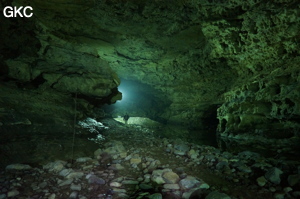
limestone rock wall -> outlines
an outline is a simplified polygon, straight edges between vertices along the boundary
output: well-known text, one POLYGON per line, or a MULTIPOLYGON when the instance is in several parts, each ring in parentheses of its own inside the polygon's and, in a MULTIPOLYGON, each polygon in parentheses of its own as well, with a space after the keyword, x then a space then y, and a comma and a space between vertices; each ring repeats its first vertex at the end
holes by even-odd
POLYGON ((225 98, 226 102, 218 109, 218 116, 219 122, 218 127, 219 143, 220 147, 235 150, 245 149, 249 148, 260 151, 273 152, 267 155, 283 154, 299 154, 300 132, 300 126, 299 122, 300 118, 300 86, 299 71, 298 67, 299 59, 295 59, 293 64, 275 70, 270 73, 254 78, 248 83, 225 94, 225 98))
MULTIPOLYGON (((11 162, 38 162, 44 159, 57 158, 60 154, 66 158, 71 158, 70 153, 74 145, 82 148, 77 148, 79 154, 88 154, 93 151, 96 144, 91 143, 88 139, 90 135, 84 135, 82 129, 77 128, 77 122, 88 117, 103 117, 103 113, 94 106, 106 103, 113 103, 122 97, 116 88, 121 84, 118 76, 110 67, 107 61, 89 51, 84 51, 87 42, 71 40, 68 36, 61 33, 59 37, 39 21, 38 7, 34 7, 34 18, 21 18, 7 19, 0 15, 0 99, 0 157, 2 161, 0 167, 11 162), (76 143, 72 143, 72 135, 76 131, 76 143), (44 152, 51 153, 46 156, 44 152)), ((8 5, 28 5, 28 2, 14 2, 5 0, 0 2, 0 9, 8 5)), ((46 8, 51 10, 50 2, 46 2, 46 8)), ((73 9, 81 9, 84 7, 78 5, 73 9)), ((54 16, 48 13, 44 16, 54 16)))
MULTIPOLYGON (((12 107, 14 114, 28 115, 28 119, 33 123, 40 123, 39 117, 43 118, 43 122, 48 121, 64 121, 70 125, 68 122, 72 120, 74 113, 74 99, 77 95, 78 109, 83 113, 77 116, 83 117, 86 114, 91 112, 93 105, 108 103, 113 103, 117 100, 121 99, 121 93, 116 89, 120 84, 120 80, 117 74, 112 70, 107 62, 91 52, 84 50, 86 47, 81 40, 76 41, 61 33, 55 33, 42 23, 42 16, 53 16, 50 12, 56 10, 52 8, 58 7, 58 2, 47 2, 45 6, 40 5, 38 1, 34 1, 32 6, 34 10, 34 17, 30 18, 4 18, 1 14, 1 20, 0 25, 1 29, 0 62, 0 79, 1 83, 0 100, 0 108, 4 108, 5 112, 10 112, 12 107), (46 9, 50 11, 46 13, 38 13, 42 9, 46 9), (56 102, 58 108, 52 108, 56 102), (64 35, 63 38, 56 35, 64 35), (43 104, 46 98, 48 102, 43 104), (26 95, 26 99, 22 98, 26 95), (62 107, 64 103, 66 107, 62 107), (35 111, 35 115, 31 113, 35 111)), ((2 1, 0 6, 1 10, 6 6, 12 6, 29 5, 26 1, 8 1, 2 1)), ((77 11, 77 14, 83 13, 81 9, 86 10, 86 7, 82 5, 70 6, 70 10, 77 11)), ((4 113, 0 120, 6 125, 4 113)), ((64 10, 60 14, 68 11, 64 10)), ((77 4, 81 4, 78 0, 77 4)))

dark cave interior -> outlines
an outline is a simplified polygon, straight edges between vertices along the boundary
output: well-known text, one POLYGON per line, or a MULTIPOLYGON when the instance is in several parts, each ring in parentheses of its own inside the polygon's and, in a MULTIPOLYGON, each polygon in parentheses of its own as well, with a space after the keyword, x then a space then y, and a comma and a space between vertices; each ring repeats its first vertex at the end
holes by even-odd
POLYGON ((300 3, 296 0, 276 0, 272 1, 256 0, 243 1, 239 0, 226 1, 220 0, 121 0, 0 0, 0 118, 0 199, 37 199, 41 198, 54 199, 120 199, 230 199, 267 198, 284 199, 300 198, 300 56, 300 3), (8 17, 10 9, 19 9, 19 16, 8 17), (26 13, 20 16, 27 6, 33 9, 26 13), (32 17, 26 17, 32 11, 32 17))

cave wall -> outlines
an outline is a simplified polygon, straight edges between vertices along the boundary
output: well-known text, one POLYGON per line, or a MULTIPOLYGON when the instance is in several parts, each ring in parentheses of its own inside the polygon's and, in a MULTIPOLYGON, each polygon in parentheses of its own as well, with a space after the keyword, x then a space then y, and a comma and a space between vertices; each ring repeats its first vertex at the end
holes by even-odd
POLYGON ((270 74, 260 75, 254 78, 248 83, 240 87, 233 89, 225 94, 225 98, 226 102, 218 109, 218 116, 219 122, 217 131, 219 140, 219 146, 224 149, 231 150, 238 150, 250 148, 261 152, 263 151, 269 155, 287 154, 295 156, 295 153, 298 157, 300 138, 300 126, 299 122, 300 116, 300 84, 298 64, 299 64, 299 58, 295 58, 294 62, 277 69, 270 74))
MULTIPOLYGON (((3 126, 17 122, 12 119, 11 121, 7 115, 22 115, 34 124, 47 124, 53 122, 56 124, 63 122, 62 126, 71 126, 74 115, 74 101, 77 102, 78 119, 81 119, 92 113, 94 105, 106 103, 113 103, 121 98, 121 93, 116 89, 120 84, 120 80, 118 76, 110 67, 107 61, 100 59, 97 55, 81 50, 85 48, 82 41, 71 40, 67 35, 60 37, 47 28, 44 24, 39 21, 39 10, 37 6, 33 6, 34 12, 34 17, 30 18, 4 18, 1 14, 1 30, 0 61, 1 67, 0 71, 1 89, 0 104, 2 112, 1 117, 1 121, 3 126)), ((11 6, 30 5, 39 2, 13 1, 1 1, 1 10, 6 6, 11 6)), ((82 4, 69 8, 81 14, 82 4)), ((44 16, 53 16, 53 14, 47 13, 40 13, 44 16)), ((50 7, 46 6, 46 10, 55 11, 50 7)))

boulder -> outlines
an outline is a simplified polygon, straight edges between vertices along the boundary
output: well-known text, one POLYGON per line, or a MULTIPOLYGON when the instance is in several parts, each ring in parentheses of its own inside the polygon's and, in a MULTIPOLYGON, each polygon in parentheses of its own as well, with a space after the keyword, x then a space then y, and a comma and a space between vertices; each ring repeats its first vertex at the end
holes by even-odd
POLYGON ((294 175, 289 175, 288 178, 288 182, 290 186, 293 186, 297 184, 300 184, 300 174, 296 174, 294 175))
POLYGON ((214 191, 210 193, 204 198, 207 199, 230 199, 232 198, 227 195, 228 194, 217 192, 219 191, 214 191))
POLYGON ((154 170, 152 173, 151 177, 151 181, 156 183, 158 184, 162 184, 166 183, 166 182, 162 176, 165 172, 169 172, 172 170, 170 169, 157 169, 159 170, 154 170))
POLYGON ((200 181, 195 178, 196 177, 191 176, 187 176, 187 177, 179 181, 179 184, 181 188, 185 190, 193 188, 201 183, 200 182, 200 181))
POLYGON ((278 168, 274 167, 272 168, 270 168, 265 174, 265 178, 269 181, 275 184, 280 184, 281 180, 280 176, 283 172, 278 168))
POLYGON ((32 168, 30 165, 24 164, 9 164, 11 165, 7 165, 5 169, 8 170, 28 170, 32 168))
POLYGON ((165 172, 162 176, 166 183, 173 184, 178 182, 179 178, 179 176, 175 173, 171 171, 167 171, 169 172, 165 172))
POLYGON ((261 186, 261 187, 265 185, 267 182, 266 178, 263 176, 260 177, 256 179, 256 180, 259 186, 261 186))

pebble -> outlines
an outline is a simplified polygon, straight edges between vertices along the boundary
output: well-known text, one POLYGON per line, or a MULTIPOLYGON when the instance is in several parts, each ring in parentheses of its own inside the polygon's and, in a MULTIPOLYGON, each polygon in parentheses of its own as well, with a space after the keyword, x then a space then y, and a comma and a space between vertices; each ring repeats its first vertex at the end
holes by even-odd
POLYGON ((44 181, 44 182, 41 183, 37 186, 42 189, 46 187, 48 184, 48 183, 44 181))
POLYGON ((126 193, 126 190, 124 189, 117 188, 113 188, 113 192, 120 193, 126 193))
POLYGON ((106 183, 104 179, 100 178, 95 175, 91 175, 86 179, 88 179, 88 183, 91 184, 97 184, 102 185, 106 183))
POLYGON ((285 193, 288 193, 294 190, 290 187, 286 187, 283 189, 285 193))
POLYGON ((122 183, 122 184, 126 185, 124 184, 129 185, 134 185, 139 184, 139 182, 134 180, 124 180, 122 183))
POLYGON ((78 195, 78 192, 74 191, 70 194, 69 198, 72 199, 76 199, 78 195))
POLYGON ((131 159, 132 157, 132 155, 128 155, 125 159, 125 161, 127 161, 131 159))
POLYGON ((177 184, 164 184, 163 187, 165 189, 176 189, 176 190, 180 189, 180 186, 177 184))
POLYGON ((140 189, 145 190, 149 190, 154 188, 151 186, 151 185, 143 183, 142 183, 139 185, 140 189))
POLYGON ((62 187, 60 186, 70 185, 73 181, 73 179, 69 179, 65 180, 59 183, 58 186, 59 186, 62 187))
POLYGON ((56 194, 54 193, 53 192, 50 196, 49 195, 47 199, 55 199, 56 198, 56 194))
POLYGON ((221 169, 226 168, 227 165, 228 167, 228 162, 224 161, 221 161, 217 163, 216 168, 218 170, 223 170, 221 169))
POLYGON ((67 162, 59 160, 58 161, 52 162, 49 163, 43 166, 43 169, 49 170, 51 172, 60 172, 63 168, 64 170, 64 166, 68 163, 67 162))
POLYGON ((27 170, 33 168, 29 165, 23 164, 13 164, 6 166, 6 168, 4 169, 9 170, 27 170))
POLYGON ((239 168, 238 169, 243 172, 246 173, 251 173, 252 172, 251 168, 247 167, 249 166, 242 165, 237 167, 239 168))
POLYGON ((20 194, 21 193, 17 190, 16 189, 12 190, 7 193, 7 197, 14 197, 20 194))
POLYGON ((236 178, 235 177, 232 181, 236 183, 240 182, 238 181, 240 180, 236 178))
POLYGON ((285 198, 285 194, 283 193, 275 193, 274 195, 274 199, 284 199, 285 198))
POLYGON ((283 172, 278 168, 274 167, 272 168, 270 168, 265 174, 265 178, 269 181, 275 184, 280 184, 281 181, 280 176, 283 172))
POLYGON ((183 143, 177 143, 179 144, 175 144, 174 147, 175 151, 174 152, 175 155, 184 155, 188 152, 190 148, 187 144, 183 143))
POLYGON ((77 158, 76 161, 76 162, 81 163, 87 162, 92 160, 92 158, 88 157, 79 157, 81 158, 77 158))
POLYGON ((206 183, 203 183, 197 188, 202 189, 209 189, 210 187, 211 186, 206 183))
POLYGON ((190 199, 191 195, 197 190, 198 190, 198 188, 195 188, 191 189, 187 191, 182 194, 182 199, 190 199))
POLYGON ((296 198, 300 198, 300 191, 295 191, 291 194, 296 198))
POLYGON ((288 178, 288 182, 290 186, 295 186, 296 184, 300 184, 300 174, 296 174, 294 175, 289 175, 288 178))
POLYGON ((268 189, 272 192, 275 192, 276 190, 276 188, 275 187, 271 187, 268 189))
POLYGON ((177 174, 171 171, 170 171, 163 173, 162 178, 163 176, 163 178, 166 183, 173 184, 178 182, 180 178, 179 177, 177 174))
POLYGON ((127 157, 127 152, 121 152, 120 154, 120 158, 123 158, 127 157))
POLYGON ((198 153, 193 149, 190 150, 190 152, 189 150, 187 154, 190 159, 196 159, 198 155, 198 153))
POLYGON ((122 182, 124 179, 124 177, 120 177, 113 179, 112 182, 122 182))
POLYGON ((70 187, 71 190, 76 191, 80 191, 81 189, 81 184, 74 184, 72 183, 70 187))
POLYGON ((131 158, 130 160, 130 164, 136 164, 136 165, 141 163, 142 161, 142 159, 140 158, 131 158))
MULTIPOLYGON (((175 150, 174 153, 176 155, 183 156, 187 153, 186 152, 178 150, 175 150)), ((179 157, 178 156, 178 158, 179 158, 179 157)))
POLYGON ((200 184, 200 180, 199 182, 195 177, 191 176, 187 176, 187 177, 179 181, 179 186, 180 184, 181 188, 185 190, 190 189, 200 184))
POLYGON ((68 175, 68 173, 69 175, 72 170, 73 169, 71 169, 64 169, 60 171, 59 174, 59 175, 64 177, 68 175))
POLYGON ((97 149, 94 153, 94 158, 98 160, 101 159, 101 155, 103 152, 101 148, 97 149))
POLYGON ((89 170, 93 168, 93 165, 88 165, 81 168, 84 170, 89 170))
POLYGON ((169 169, 163 169, 165 170, 158 169, 160 170, 155 170, 152 172, 151 179, 152 181, 158 184, 162 184, 166 183, 162 176, 163 173, 168 171, 172 171, 169 169))
POLYGON ((111 182, 110 185, 112 187, 121 187, 123 185, 121 183, 117 182, 111 182))
POLYGON ((158 193, 154 193, 156 194, 153 194, 147 197, 150 199, 162 199, 162 197, 163 199, 162 194, 158 193))
POLYGON ((84 175, 84 173, 82 172, 74 171, 76 172, 73 171, 67 175, 66 178, 69 179, 79 179, 83 177, 84 175))
POLYGON ((256 179, 256 180, 258 184, 258 185, 262 187, 263 185, 264 187, 267 182, 266 178, 263 176, 260 177, 256 179))
POLYGON ((115 166, 116 170, 124 170, 125 168, 120 164, 116 164, 115 166))
POLYGON ((137 181, 142 182, 144 179, 145 178, 139 177, 137 180, 137 181))
POLYGON ((209 193, 206 197, 205 199, 230 199, 232 198, 227 195, 223 193, 221 193, 217 191, 212 191, 214 192, 209 193))

